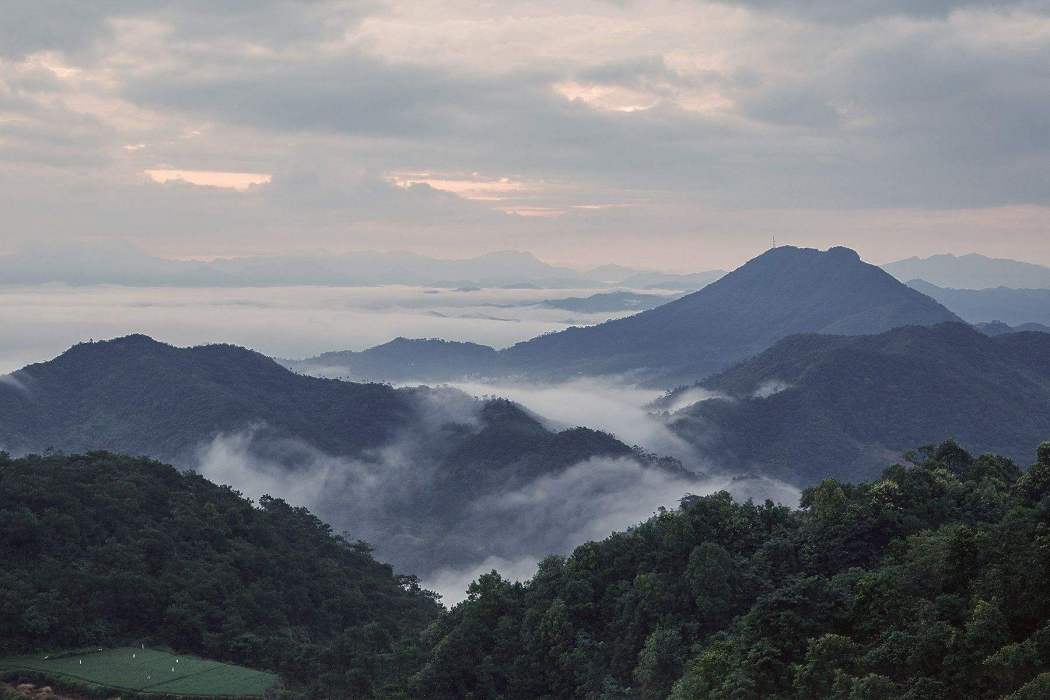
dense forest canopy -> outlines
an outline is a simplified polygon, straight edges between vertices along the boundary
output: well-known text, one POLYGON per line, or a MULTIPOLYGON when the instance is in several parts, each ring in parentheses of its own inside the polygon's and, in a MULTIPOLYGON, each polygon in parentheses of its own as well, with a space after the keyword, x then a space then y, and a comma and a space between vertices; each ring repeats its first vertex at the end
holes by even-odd
POLYGON ((889 467, 878 481, 854 485, 828 480, 805 492, 799 511, 767 504, 735 503, 725 494, 685 499, 677 511, 662 513, 633 529, 577 548, 568 558, 549 557, 526 584, 507 582, 494 572, 475 581, 468 598, 428 630, 428 662, 415 681, 418 695, 436 698, 808 698, 1037 698, 1050 694, 1050 591, 1045 584, 1050 568, 1050 443, 1040 447, 1037 463, 1024 474, 1012 461, 994 456, 973 457, 951 442, 912 454, 912 464, 889 467))
POLYGON ((999 456, 973 457, 952 441, 910 453, 907 463, 888 467, 879 480, 853 485, 829 479, 806 491, 798 508, 734 501, 727 493, 684 498, 679 506, 628 530, 543 561, 531 581, 513 584, 492 571, 471 584, 467 600, 443 614, 430 594, 371 558, 368 547, 336 536, 311 514, 269 497, 253 505, 228 488, 156 463, 104 453, 0 459, 0 618, 0 652, 143 641, 282 672, 295 693, 323 697, 530 698, 843 698, 1041 698, 1050 692, 1050 445, 1043 444, 1029 470, 999 456))
POLYGON ((389 566, 374 561, 367 545, 342 539, 309 512, 268 496, 253 504, 230 489, 152 461, 102 453, 73 456, 34 456, 13 460, 0 452, 0 654, 126 643, 162 644, 204 656, 279 672, 296 687, 321 687, 321 697, 355 697, 378 692, 414 667, 417 634, 439 613, 440 605, 410 577, 395 576, 389 566))

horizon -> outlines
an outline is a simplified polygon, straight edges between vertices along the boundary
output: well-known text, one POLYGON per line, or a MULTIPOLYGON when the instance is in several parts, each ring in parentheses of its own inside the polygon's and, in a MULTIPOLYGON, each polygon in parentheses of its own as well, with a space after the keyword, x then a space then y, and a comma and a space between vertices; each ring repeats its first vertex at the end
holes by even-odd
MULTIPOLYGON (((628 288, 625 284, 601 283, 587 277, 585 268, 572 286, 539 284, 453 288, 449 282, 437 285, 399 282, 377 282, 348 285, 335 283, 243 282, 225 285, 182 283, 151 286, 129 282, 48 283, 0 285, 0 317, 13 329, 30 316, 39 325, 39 314, 54 308, 56 316, 50 323, 51 337, 18 339, 0 354, 0 377, 33 362, 46 362, 79 343, 114 340, 139 335, 179 348, 228 343, 283 361, 303 361, 333 351, 362 351, 399 339, 434 339, 477 344, 503 350, 515 344, 578 325, 589 326, 646 311, 629 307, 568 313, 546 305, 553 300, 585 299, 628 288), (12 311, 27 303, 35 309, 26 316, 12 311), (304 313, 310 316, 305 323, 296 317, 304 313), (285 332, 273 333, 278 325, 285 332)), ((786 244, 768 248, 740 267, 779 250, 817 253, 822 258, 834 249, 850 251, 848 259, 892 273, 863 259, 854 249, 839 245, 823 250, 786 244)), ((709 282, 696 289, 674 292, 668 289, 637 290, 664 303, 700 292, 709 282)), ((902 288, 913 283, 932 284, 922 279, 896 278, 902 288)), ((902 259, 901 264, 947 256, 958 261, 968 257, 944 254, 926 259, 902 259)), ((1045 285, 1050 295, 1050 268, 1035 268, 1045 274, 1045 285)), ((528 258, 539 260, 524 251, 494 251, 528 258)), ((509 278, 525 281, 529 274, 511 272, 509 278)), ((1019 262, 975 256, 980 262, 1019 262)), ((999 319, 969 318, 964 323, 989 322, 999 319)), ((730 277, 739 268, 724 273, 730 277)))
POLYGON ((994 262, 1020 263, 1050 268, 1050 264, 1044 264, 1031 259, 992 256, 974 250, 933 252, 925 255, 916 254, 885 259, 867 257, 859 250, 848 245, 833 242, 825 246, 811 246, 782 242, 767 246, 727 267, 706 266, 702 263, 676 266, 652 267, 615 260, 593 263, 581 263, 577 260, 543 256, 525 248, 495 248, 476 251, 461 255, 447 253, 428 254, 405 248, 364 248, 337 250, 326 248, 296 248, 278 252, 238 255, 180 256, 156 254, 124 238, 94 241, 82 241, 70 244, 33 243, 5 250, 0 248, 0 259, 13 256, 30 257, 37 254, 74 256, 80 252, 122 252, 168 262, 215 263, 251 259, 314 259, 325 256, 348 257, 372 255, 395 256, 412 256, 444 262, 466 262, 501 256, 516 256, 527 257, 552 267, 564 267, 584 274, 604 267, 621 267, 641 272, 656 272, 678 275, 685 275, 719 270, 730 271, 775 248, 789 248, 825 251, 834 248, 845 248, 857 253, 863 261, 880 267, 913 260, 924 261, 939 258, 979 258, 994 262))

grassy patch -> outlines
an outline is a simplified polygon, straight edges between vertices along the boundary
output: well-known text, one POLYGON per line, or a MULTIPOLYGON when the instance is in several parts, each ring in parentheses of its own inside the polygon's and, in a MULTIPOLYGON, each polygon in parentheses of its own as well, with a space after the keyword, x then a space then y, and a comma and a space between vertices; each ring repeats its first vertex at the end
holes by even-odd
POLYGON ((148 649, 123 647, 118 648, 47 655, 43 654, 0 658, 0 674, 27 672, 52 678, 57 682, 136 693, 140 695, 203 697, 260 697, 279 680, 276 675, 224 663, 148 649))

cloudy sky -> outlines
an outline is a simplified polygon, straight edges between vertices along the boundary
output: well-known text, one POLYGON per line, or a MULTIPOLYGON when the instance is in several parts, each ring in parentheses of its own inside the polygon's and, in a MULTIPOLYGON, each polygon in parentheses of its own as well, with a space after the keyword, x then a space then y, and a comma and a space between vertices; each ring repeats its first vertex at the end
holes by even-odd
POLYGON ((617 261, 683 271, 732 266, 765 249, 771 236, 800 245, 850 244, 875 263, 915 254, 979 252, 1050 264, 1050 1, 808 0, 479 2, 418 0, 306 1, 13 0, 0 8, 0 252, 39 242, 123 240, 156 254, 186 258, 315 250, 406 249, 450 258, 509 248, 529 250, 550 261, 582 265, 617 261))

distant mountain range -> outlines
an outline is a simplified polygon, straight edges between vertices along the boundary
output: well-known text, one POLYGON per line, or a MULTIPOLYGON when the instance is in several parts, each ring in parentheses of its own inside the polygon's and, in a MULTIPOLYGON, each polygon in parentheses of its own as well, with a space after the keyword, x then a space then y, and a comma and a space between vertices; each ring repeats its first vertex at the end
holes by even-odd
POLYGON ((675 274, 656 272, 638 272, 616 282, 616 286, 638 289, 662 289, 684 291, 696 291, 724 276, 727 273, 723 270, 715 270, 688 274, 675 274))
POLYGON ((281 360, 289 369, 314 376, 352 379, 358 381, 403 383, 408 382, 443 382, 471 376, 491 376, 498 373, 499 352, 488 346, 466 342, 449 341, 438 339, 410 339, 399 337, 387 343, 361 351, 332 351, 304 360, 281 360))
POLYGON ((1022 288, 1050 288, 1050 267, 1008 259, 991 258, 976 254, 957 256, 949 254, 942 254, 923 258, 914 257, 883 265, 884 269, 902 282, 920 279, 941 287, 960 289, 982 289, 999 287, 1022 288))
POLYGON ((940 287, 923 280, 908 281, 909 286, 933 298, 967 321, 973 323, 982 323, 998 321, 1011 325, 1020 325, 1028 323, 1050 324, 1050 289, 1015 289, 1002 287, 983 289, 957 289, 940 287))
POLYGON ((330 523, 368 541, 399 569, 424 574, 442 567, 469 565, 490 557, 540 556, 561 546, 561 530, 537 527, 551 504, 543 499, 518 505, 510 512, 488 508, 493 500, 559 476, 574 466, 575 497, 638 485, 623 476, 681 481, 681 496, 696 477, 671 460, 662 460, 635 450, 607 434, 583 428, 555 431, 520 406, 504 400, 478 400, 454 389, 402 389, 295 375, 263 355, 228 344, 179 349, 140 335, 75 346, 59 357, 0 377, 0 447, 16 454, 49 450, 76 452, 104 449, 165 459, 257 496, 268 493, 310 506, 330 523), (610 484, 606 461, 618 465, 615 484, 610 484))
POLYGON ((585 297, 574 297, 546 300, 539 305, 546 308, 561 309, 581 313, 603 313, 623 311, 637 311, 651 309, 673 300, 678 297, 661 294, 642 294, 624 291, 598 293, 585 297))
POLYGON ((972 325, 978 330, 986 335, 993 336, 1004 335, 1009 333, 1024 332, 1035 332, 1050 333, 1050 326, 1037 323, 1026 323, 1015 326, 1010 326, 1000 321, 992 321, 994 322, 977 323, 972 325))
POLYGON ((726 274, 725 270, 715 270, 693 273, 677 274, 643 270, 617 265, 605 265, 588 271, 584 273, 588 279, 614 286, 638 289, 661 289, 687 291, 696 291, 726 274))
POLYGON ((529 253, 517 251, 494 252, 467 259, 439 259, 412 253, 366 251, 344 254, 310 254, 240 257, 201 261, 174 260, 149 255, 131 245, 111 244, 32 247, 0 257, 0 283, 25 285, 53 283, 76 285, 112 284, 130 286, 352 286, 405 285, 451 288, 495 287, 520 288, 598 288, 609 286, 632 288, 658 288, 687 291, 698 289, 724 274, 722 270, 689 274, 670 274, 617 266, 606 266, 585 272, 545 263, 529 253))
MULTIPOLYGON (((897 460, 903 450, 951 436, 976 453, 992 452, 1022 460, 1050 435, 1050 334, 1026 332, 990 337, 958 322, 928 327, 907 327, 872 336, 851 337, 807 334, 788 337, 765 352, 701 383, 702 388, 726 397, 702 401, 667 416, 674 430, 725 467, 755 469, 799 485, 813 485, 828 476, 851 481, 875 477, 887 461, 897 460)), ((671 406, 689 390, 682 388, 668 396, 661 404, 671 406)))
MULTIPOLYGON (((934 300, 904 285, 877 267, 863 262, 854 251, 841 247, 822 251, 784 246, 769 251, 696 292, 638 314, 588 327, 576 327, 523 342, 496 353, 486 353, 475 345, 403 340, 361 353, 346 355, 342 375, 392 381, 404 376, 406 365, 440 369, 443 365, 453 369, 442 375, 440 371, 419 378, 433 381, 457 379, 458 367, 470 367, 473 375, 502 374, 541 380, 557 380, 587 375, 623 375, 651 385, 668 387, 693 382, 763 350, 785 337, 802 331, 854 335, 878 333, 902 325, 930 325, 960 319, 934 300)), ((331 372, 334 354, 291 364, 298 371, 310 372, 319 367, 331 372)))

